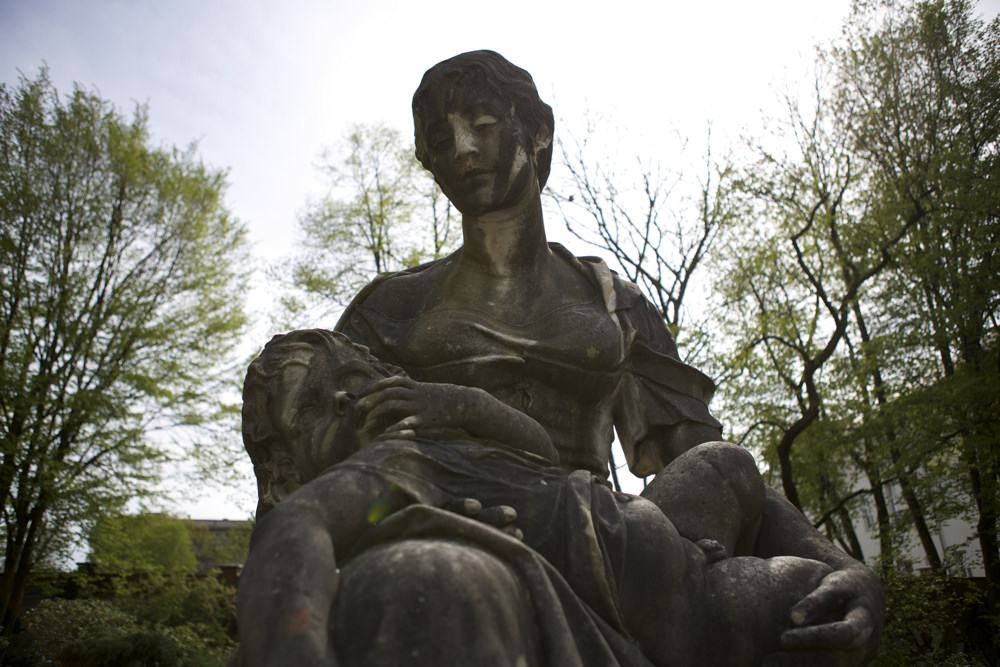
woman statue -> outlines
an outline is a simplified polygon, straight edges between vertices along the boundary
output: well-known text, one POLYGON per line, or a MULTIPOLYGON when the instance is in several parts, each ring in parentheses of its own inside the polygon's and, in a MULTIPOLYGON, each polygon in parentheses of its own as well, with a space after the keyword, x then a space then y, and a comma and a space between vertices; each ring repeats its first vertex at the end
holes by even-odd
POLYGON ((337 326, 338 332, 299 332, 275 339, 251 368, 245 391, 244 436, 258 475, 262 505, 237 599, 241 646, 234 664, 417 665, 751 665, 758 664, 851 665, 864 663, 876 647, 884 606, 875 574, 827 542, 780 494, 765 488, 748 453, 720 441, 721 429, 706 408, 714 388, 710 379, 680 362, 670 333, 646 298, 596 260, 577 258, 546 240, 540 198, 552 155, 553 112, 538 96, 530 75, 491 51, 477 51, 441 62, 426 73, 412 100, 417 156, 463 216, 464 246, 449 257, 414 269, 381 276, 358 295, 337 326), (640 497, 613 492, 606 483, 613 429, 617 432, 633 473, 657 476, 640 497))

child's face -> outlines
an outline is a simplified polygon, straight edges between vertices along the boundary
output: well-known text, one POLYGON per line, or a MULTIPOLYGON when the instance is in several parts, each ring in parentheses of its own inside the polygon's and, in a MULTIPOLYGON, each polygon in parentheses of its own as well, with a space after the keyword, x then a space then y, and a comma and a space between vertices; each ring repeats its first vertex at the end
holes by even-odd
POLYGON ((325 359, 312 358, 310 372, 321 372, 321 377, 309 383, 312 387, 311 395, 302 397, 304 408, 302 417, 313 423, 307 445, 308 461, 303 461, 314 477, 330 466, 342 460, 361 447, 356 430, 355 402, 367 386, 387 376, 351 345, 344 343, 335 346, 325 359))
POLYGON ((369 384, 388 376, 381 366, 370 363, 368 356, 345 341, 311 341, 291 340, 272 348, 269 353, 274 371, 267 375, 267 404, 268 418, 282 449, 290 459, 294 469, 271 480, 271 493, 278 499, 286 497, 302 484, 316 477, 329 467, 345 459, 360 448, 354 406, 358 398, 369 384))

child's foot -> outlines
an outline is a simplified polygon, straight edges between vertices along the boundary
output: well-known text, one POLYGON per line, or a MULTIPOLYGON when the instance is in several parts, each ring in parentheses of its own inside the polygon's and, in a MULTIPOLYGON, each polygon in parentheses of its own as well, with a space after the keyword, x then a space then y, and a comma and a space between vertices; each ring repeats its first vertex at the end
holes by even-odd
POLYGON ((709 564, 728 558, 728 553, 725 546, 713 539, 707 538, 703 538, 696 541, 696 545, 702 550, 709 564))

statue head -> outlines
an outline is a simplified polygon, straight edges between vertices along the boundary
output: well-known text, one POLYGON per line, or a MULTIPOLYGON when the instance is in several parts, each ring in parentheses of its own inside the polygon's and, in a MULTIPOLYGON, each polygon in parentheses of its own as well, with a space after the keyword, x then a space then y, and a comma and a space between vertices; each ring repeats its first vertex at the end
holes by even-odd
POLYGON ((294 331, 274 337, 249 367, 243 391, 243 438, 245 447, 253 463, 258 485, 257 519, 296 489, 357 450, 359 444, 353 428, 353 405, 356 395, 375 380, 404 373, 400 369, 384 364, 371 355, 367 348, 353 343, 343 334, 319 329, 294 331))
POLYGON ((449 109, 456 107, 472 96, 494 99, 520 128, 520 139, 528 151, 535 154, 537 159, 536 171, 539 189, 544 188, 551 166, 554 119, 552 109, 540 99, 532 78, 528 72, 512 64, 499 54, 488 50, 480 50, 461 54, 441 62, 429 69, 424 75, 414 95, 412 104, 416 150, 416 157, 431 172, 426 130, 429 119, 445 115, 449 109), (538 145, 539 137, 548 138, 538 145))

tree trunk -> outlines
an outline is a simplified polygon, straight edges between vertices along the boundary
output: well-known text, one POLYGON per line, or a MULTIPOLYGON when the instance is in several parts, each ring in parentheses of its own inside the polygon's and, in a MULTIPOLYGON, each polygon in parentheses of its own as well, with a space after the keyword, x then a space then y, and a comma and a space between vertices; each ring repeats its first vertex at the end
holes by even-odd
MULTIPOLYGON (((890 454, 896 476, 899 482, 904 499, 911 513, 911 517, 930 567, 936 570, 941 568, 941 560, 925 518, 922 506, 909 479, 909 474, 902 463, 897 443, 898 438, 895 429, 890 428, 886 434, 890 454)), ((874 363, 871 374, 876 403, 880 411, 884 411, 889 403, 880 364, 874 363)), ((863 344, 867 347, 871 342, 865 319, 859 305, 855 302, 852 308, 863 344)))
POLYGON ((860 562, 864 562, 864 554, 859 540, 850 514, 845 507, 841 507, 837 514, 840 525, 840 529, 845 536, 849 547, 848 552, 852 557, 860 562))
POLYGON ((985 484, 982 476, 977 466, 973 465, 969 468, 970 479, 979 515, 977 523, 977 530, 987 583, 987 592, 989 604, 992 610, 1000 609, 1000 548, 997 537, 997 528, 998 514, 996 508, 996 498, 990 498, 988 493, 984 486, 991 486, 989 483, 985 484))

